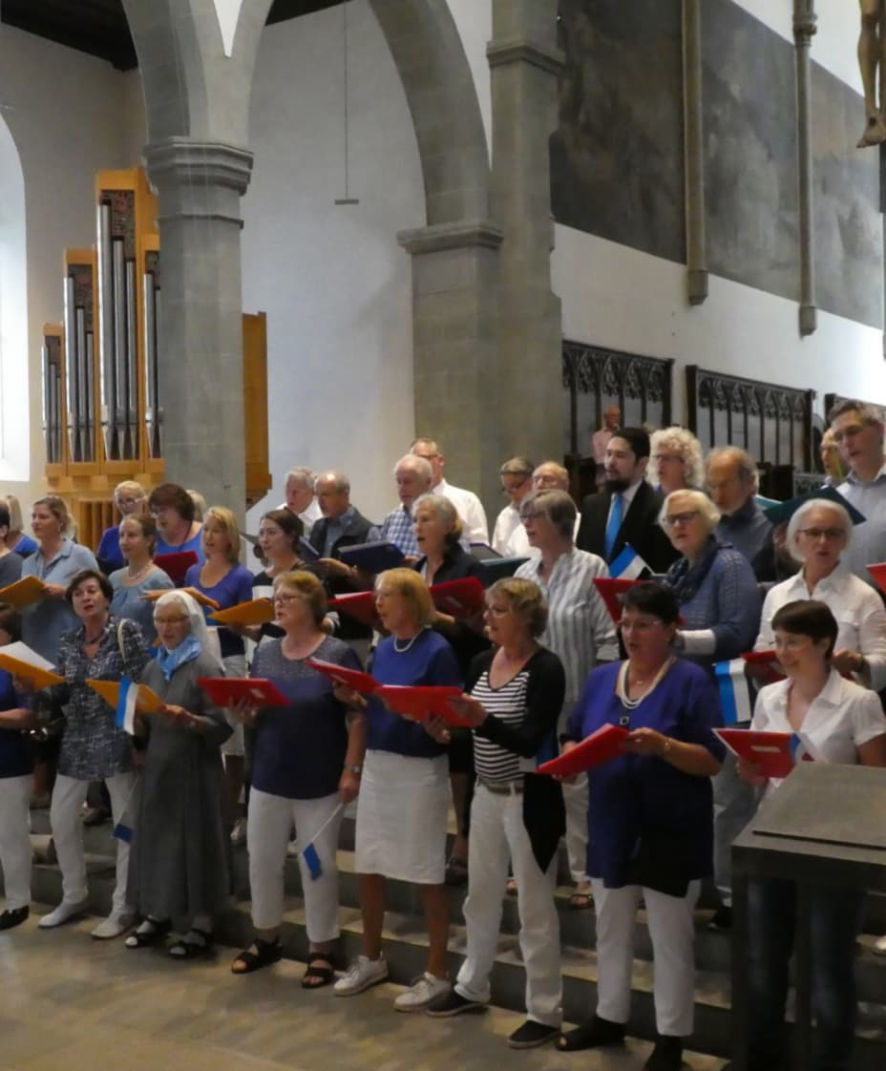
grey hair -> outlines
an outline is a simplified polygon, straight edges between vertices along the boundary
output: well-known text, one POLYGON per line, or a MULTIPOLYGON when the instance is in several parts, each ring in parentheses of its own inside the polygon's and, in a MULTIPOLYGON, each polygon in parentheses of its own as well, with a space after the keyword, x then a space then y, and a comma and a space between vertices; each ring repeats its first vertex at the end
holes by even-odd
POLYGON ((650 438, 650 459, 647 467, 646 478, 654 486, 658 486, 660 482, 658 463, 655 458, 656 450, 672 449, 679 454, 684 463, 685 479, 689 488, 700 488, 704 481, 704 467, 700 442, 689 430, 678 426, 673 426, 653 432, 650 438))
POLYGON ((429 487, 433 479, 433 469, 429 461, 425 458, 410 453, 401 457, 394 467, 393 472, 396 478, 397 473, 402 469, 412 470, 417 475, 423 478, 429 487))
POLYGON ((533 463, 525 457, 518 456, 510 459, 500 466, 499 476, 511 475, 515 476, 530 477, 533 472, 533 463))
POLYGON ((286 474, 284 483, 288 484, 291 480, 299 484, 304 487, 309 487, 313 490, 316 478, 315 474, 310 468, 302 466, 298 466, 289 470, 286 474))
POLYGON ((351 488, 349 479, 344 473, 333 470, 331 471, 322 473, 316 476, 314 480, 314 488, 316 492, 316 485, 323 479, 332 479, 335 490, 340 493, 349 493, 351 488))
POLYGON ((542 513, 563 538, 572 541, 574 537, 574 529, 577 512, 575 504, 570 495, 558 489, 545 489, 531 492, 521 503, 521 517, 529 511, 542 513))
MULTIPOLYGON (((533 471, 533 481, 541 468, 549 468, 554 469, 559 480, 568 487, 569 481, 569 473, 566 468, 555 461, 550 460, 546 460, 539 463, 533 471)), ((550 488, 547 490, 554 490, 550 488)))
POLYGON ((709 533, 713 531, 720 520, 721 516, 720 512, 708 496, 700 490, 692 489, 680 489, 669 494, 663 502, 658 518, 659 525, 665 532, 669 531, 667 520, 668 505, 674 499, 680 497, 688 499, 692 504, 693 508, 697 509, 706 522, 709 533))
POLYGON ((711 450, 707 459, 708 471, 712 462, 729 458, 738 462, 738 473, 744 482, 751 482, 755 495, 759 492, 759 475, 756 463, 749 453, 744 449, 734 446, 727 446, 711 450))
POLYGON ((426 492, 417 498, 413 506, 413 517, 417 518, 419 510, 425 506, 447 527, 446 542, 451 545, 457 543, 461 539, 463 528, 461 519, 455 506, 445 495, 426 492))
POLYGON ((791 556, 796 562, 805 563, 805 558, 801 555, 796 539, 805 518, 814 508, 829 509, 837 516, 843 529, 847 548, 851 542, 853 525, 848 511, 839 503, 826 498, 816 498, 805 501, 794 513, 788 524, 786 535, 786 545, 791 556))

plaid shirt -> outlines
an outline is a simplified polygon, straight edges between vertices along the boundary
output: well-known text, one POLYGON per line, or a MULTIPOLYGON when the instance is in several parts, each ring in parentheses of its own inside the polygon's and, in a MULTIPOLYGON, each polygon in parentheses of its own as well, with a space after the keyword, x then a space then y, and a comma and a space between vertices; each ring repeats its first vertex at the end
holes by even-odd
POLYGON ((385 518, 380 527, 375 530, 374 537, 380 540, 389 541, 395 545, 407 556, 420 557, 421 553, 416 540, 410 507, 401 504, 389 513, 385 518))

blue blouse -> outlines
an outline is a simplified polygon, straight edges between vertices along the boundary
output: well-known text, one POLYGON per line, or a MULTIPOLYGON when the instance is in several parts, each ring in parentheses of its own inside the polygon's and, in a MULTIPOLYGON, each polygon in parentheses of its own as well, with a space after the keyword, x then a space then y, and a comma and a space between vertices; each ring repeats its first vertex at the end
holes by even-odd
MULTIPOLYGON (((61 597, 47 597, 25 608, 22 617, 22 640, 39 654, 54 664, 58 656, 60 640, 64 634, 78 627, 80 623, 67 601, 61 597)), ((22 577, 35 576, 47 583, 56 584, 66 587, 74 576, 83 569, 98 569, 96 559, 89 549, 65 538, 58 553, 47 563, 40 548, 23 562, 22 577)))
POLYGON ((189 551, 196 552, 199 563, 203 563, 205 559, 202 540, 202 528, 195 536, 181 544, 175 546, 167 544, 158 532, 156 543, 155 556, 165 554, 179 553, 189 551))
MULTIPOLYGON (((0 728, 0 778, 27 776, 33 771, 33 763, 27 741, 22 732, 16 729, 0 728)), ((14 690, 11 676, 6 670, 0 670, 0 710, 5 711, 28 705, 24 701, 20 701, 14 690)))
MULTIPOLYGON (((219 603, 219 609, 228 609, 238 604, 252 600, 253 576, 245 567, 239 564, 233 565, 217 584, 211 587, 204 586, 200 580, 201 563, 188 568, 185 578, 185 586, 193 587, 219 603)), ((218 633, 222 658, 245 653, 244 639, 223 626, 218 626, 218 633)), ((208 616, 215 611, 210 607, 203 607, 209 627, 216 627, 216 623, 208 616)))
POLYGON ((129 619, 135 621, 141 628, 148 645, 153 645, 157 637, 153 616, 155 605, 153 601, 143 598, 143 594, 148 591, 172 590, 175 586, 170 578, 161 568, 155 567, 137 585, 125 585, 126 568, 120 569, 112 573, 109 578, 114 591, 111 603, 111 612, 119 619, 129 619))
MULTIPOLYGON (((587 873, 601 879, 606 887, 615 888, 636 883, 633 872, 641 849, 655 857, 657 847, 668 868, 677 868, 687 881, 712 873, 713 820, 711 779, 685 774, 658 757, 624 754, 589 772, 587 873)), ((624 707, 614 691, 622 662, 611 663, 593 670, 568 721, 566 737, 578 742, 606 724, 622 725, 631 730, 648 727, 684 743, 700 744, 721 762, 726 750, 711 729, 723 725, 717 692, 707 672, 690 662, 677 659, 657 686, 633 711, 624 707)))
MULTIPOLYGON (((382 684, 401 685, 451 685, 463 687, 463 678, 455 655, 447 640, 428 627, 416 636, 407 650, 396 650, 394 637, 390 636, 381 641, 376 650, 372 665, 372 676, 382 684)), ((367 749, 386 751, 412 757, 435 757, 446 752, 446 745, 437 743, 421 726, 392 712, 375 696, 369 696, 367 714, 368 726, 367 749)))
POLYGON ((126 564, 119 543, 119 526, 111 526, 103 532, 95 555, 104 569, 109 570, 119 569, 126 564))

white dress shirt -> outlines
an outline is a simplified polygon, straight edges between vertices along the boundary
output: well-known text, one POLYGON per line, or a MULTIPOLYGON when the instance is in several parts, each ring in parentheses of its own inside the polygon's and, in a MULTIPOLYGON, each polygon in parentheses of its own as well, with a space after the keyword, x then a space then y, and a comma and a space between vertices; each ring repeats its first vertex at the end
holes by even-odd
MULTIPOLYGON (((842 677, 836 670, 832 669, 824 688, 808 707, 800 731, 809 741, 819 761, 844 764, 858 764, 857 748, 886 732, 886 720, 876 693, 842 677)), ((787 679, 763 687, 757 696, 751 730, 792 734, 795 730, 788 719, 788 697, 791 681, 787 679)), ((767 794, 777 788, 782 779, 770 779, 766 790, 767 794)))
MULTIPOLYGON (((524 526, 521 521, 518 526, 514 529, 502 553, 506 557, 526 557, 534 559, 540 557, 540 551, 529 544, 528 537, 524 526)), ((573 532, 573 543, 577 538, 581 517, 580 512, 576 517, 573 532)))
POLYGON ((470 543, 481 543, 488 546, 489 540, 487 519, 482 505, 477 495, 470 491, 448 484, 445 478, 432 489, 433 493, 445 495, 455 507, 462 521, 464 529, 464 535, 470 543))
POLYGON ((506 551, 507 543, 516 529, 522 526, 519 507, 509 502, 500 512, 496 520, 491 544, 492 549, 503 556, 507 556, 506 551))
MULTIPOLYGON (((841 561, 830 575, 819 581, 810 595, 801 572, 771 588, 766 595, 762 609, 760 630, 755 646, 755 650, 771 650, 774 646, 774 634, 771 623, 776 611, 791 601, 812 599, 821 601, 828 605, 837 621, 838 631, 835 650, 846 649, 860 652, 865 658, 870 678, 869 685, 876 692, 886 687, 886 609, 880 596, 866 583, 855 576, 841 561)), ((867 686, 868 680, 859 681, 867 686)))
POLYGON ((836 490, 864 515, 866 521, 854 526, 851 544, 844 552, 842 558, 849 570, 869 584, 874 584, 866 570, 867 565, 886 561, 886 463, 871 482, 863 482, 851 473, 836 490))
MULTIPOLYGON (((318 504, 316 497, 314 497, 306 510, 298 515, 304 526, 304 538, 308 538, 314 523, 322 517, 322 513, 318 504)), ((287 503, 285 501, 276 508, 281 509, 288 508, 287 503)))

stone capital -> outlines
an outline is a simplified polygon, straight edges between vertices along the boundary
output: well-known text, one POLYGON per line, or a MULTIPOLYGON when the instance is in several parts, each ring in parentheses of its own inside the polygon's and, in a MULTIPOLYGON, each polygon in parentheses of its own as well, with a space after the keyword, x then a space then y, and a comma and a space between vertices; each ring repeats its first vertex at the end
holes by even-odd
POLYGON ((817 32, 817 15, 814 9, 814 0, 795 0, 793 23, 793 27, 795 42, 799 47, 809 47, 812 38, 817 32))
POLYGON ((560 77, 565 67, 565 56, 561 50, 532 40, 526 37, 517 36, 494 39, 487 44, 487 59, 491 69, 501 66, 518 63, 525 63, 539 68, 551 74, 560 77))
POLYGON ((253 154, 244 148, 219 142, 204 142, 182 137, 171 137, 159 142, 148 144, 143 151, 150 181, 159 188, 170 182, 207 187, 221 187, 242 195, 248 187, 253 163, 253 154))
POLYGON ((462 248, 479 247, 498 249, 503 240, 503 231, 489 220, 438 224, 427 227, 400 231, 397 235, 398 243, 411 254, 422 254, 462 248))

